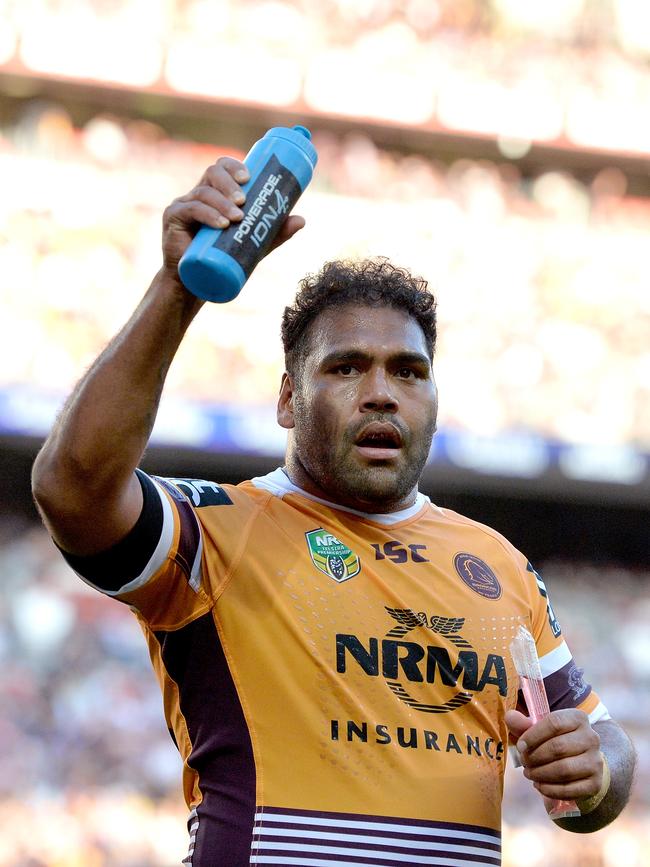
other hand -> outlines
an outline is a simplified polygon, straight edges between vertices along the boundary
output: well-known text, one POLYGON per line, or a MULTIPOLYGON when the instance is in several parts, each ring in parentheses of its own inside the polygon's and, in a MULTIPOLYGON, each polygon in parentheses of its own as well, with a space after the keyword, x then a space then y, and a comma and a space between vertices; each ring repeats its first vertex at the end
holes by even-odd
MULTIPOLYGON (((222 229, 227 228, 231 222, 239 222, 243 216, 241 208, 246 198, 241 186, 249 180, 249 173, 245 164, 232 157, 222 157, 205 171, 199 183, 188 193, 174 200, 165 210, 163 216, 163 249, 164 267, 178 280, 177 269, 178 263, 201 225, 222 229)), ((306 224, 303 217, 295 215, 286 218, 271 248, 275 249, 290 238, 306 224)))
POLYGON ((508 711, 505 716, 505 722, 517 746, 524 769, 523 773, 546 799, 575 800, 591 797, 600 790, 603 777, 603 763, 600 751, 600 738, 589 722, 588 715, 577 709, 563 709, 551 713, 536 723, 516 710, 508 711))

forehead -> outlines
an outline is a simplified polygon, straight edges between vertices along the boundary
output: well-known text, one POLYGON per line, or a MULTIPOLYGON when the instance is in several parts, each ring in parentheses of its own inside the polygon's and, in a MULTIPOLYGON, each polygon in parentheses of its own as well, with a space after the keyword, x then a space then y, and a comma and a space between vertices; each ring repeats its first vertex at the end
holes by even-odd
POLYGON ((310 332, 309 359, 317 364, 319 359, 336 352, 362 351, 367 354, 379 356, 389 356, 405 352, 422 354, 428 358, 429 352, 423 331, 417 320, 402 310, 384 306, 372 307, 364 305, 345 305, 324 310, 313 322, 310 332))

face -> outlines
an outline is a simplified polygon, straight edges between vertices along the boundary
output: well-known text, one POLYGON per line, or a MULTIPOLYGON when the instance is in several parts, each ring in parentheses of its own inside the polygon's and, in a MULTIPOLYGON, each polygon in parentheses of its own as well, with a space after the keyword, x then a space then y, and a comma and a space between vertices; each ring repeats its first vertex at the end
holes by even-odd
POLYGON ((417 485, 429 453, 437 416, 437 393, 424 335, 417 321, 402 311, 390 308, 353 305, 323 311, 313 323, 309 335, 309 351, 298 383, 285 373, 278 403, 278 422, 290 431, 286 464, 293 482, 312 494, 352 508, 377 513, 395 511, 414 503, 417 485))

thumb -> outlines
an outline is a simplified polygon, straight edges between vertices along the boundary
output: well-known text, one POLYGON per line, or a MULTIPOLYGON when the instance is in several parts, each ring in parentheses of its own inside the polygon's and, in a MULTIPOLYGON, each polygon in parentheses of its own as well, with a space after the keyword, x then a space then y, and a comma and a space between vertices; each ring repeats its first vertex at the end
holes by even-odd
POLYGON ((505 721, 510 733, 511 739, 515 744, 523 734, 533 725, 533 721, 528 717, 516 710, 508 710, 505 715, 505 721))
POLYGON ((305 226, 305 221, 304 217, 297 215, 292 215, 286 218, 271 246, 270 250, 274 250, 292 237, 305 226))

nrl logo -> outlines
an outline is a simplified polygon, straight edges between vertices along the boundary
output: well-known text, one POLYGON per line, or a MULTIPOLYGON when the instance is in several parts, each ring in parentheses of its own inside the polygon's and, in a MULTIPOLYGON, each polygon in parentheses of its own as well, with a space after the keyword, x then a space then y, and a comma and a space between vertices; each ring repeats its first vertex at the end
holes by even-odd
POLYGON ((359 573, 361 567, 359 557, 349 548, 333 535, 322 528, 317 528, 305 534, 311 559, 315 567, 324 574, 339 583, 346 581, 359 573))

